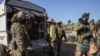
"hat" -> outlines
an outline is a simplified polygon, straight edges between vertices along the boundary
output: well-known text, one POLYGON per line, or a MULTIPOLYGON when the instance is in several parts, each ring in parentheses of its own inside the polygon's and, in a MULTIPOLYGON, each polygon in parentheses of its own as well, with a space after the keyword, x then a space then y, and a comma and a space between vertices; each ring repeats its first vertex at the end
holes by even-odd
POLYGON ((91 14, 86 12, 85 13, 84 12, 82 16, 84 17, 85 16, 89 16, 91 14))
POLYGON ((47 22, 54 22, 53 18, 49 18, 48 17, 47 22))

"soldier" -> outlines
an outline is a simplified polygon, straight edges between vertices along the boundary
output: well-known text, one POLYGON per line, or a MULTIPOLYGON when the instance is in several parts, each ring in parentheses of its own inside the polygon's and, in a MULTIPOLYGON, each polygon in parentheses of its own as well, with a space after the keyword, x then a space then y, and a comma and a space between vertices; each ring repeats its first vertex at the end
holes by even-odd
MULTIPOLYGON (((98 27, 95 28, 97 29, 97 35, 96 36, 97 37, 97 47, 98 47, 98 51, 96 56, 100 56, 100 24, 98 24, 98 27)), ((100 23, 100 22, 99 22, 100 23)))
POLYGON ((51 18, 50 17, 47 21, 47 39, 49 43, 49 54, 50 56, 54 56, 55 54, 55 46, 56 34, 56 28, 54 22, 55 21, 51 18))
POLYGON ((100 21, 99 19, 96 25, 96 32, 97 44, 100 44, 100 21))
POLYGON ((95 29, 95 24, 94 19, 92 19, 89 24, 90 24, 90 30, 93 32, 95 29))
POLYGON ((25 19, 24 17, 24 13, 21 11, 15 14, 14 15, 12 19, 11 18, 12 23, 11 27, 12 39, 9 46, 10 46, 11 51, 10 52, 11 56, 28 56, 24 54, 27 54, 24 52, 28 50, 26 49, 32 44, 28 41, 29 39, 28 40, 29 36, 27 31, 30 27, 31 29, 31 25, 29 28, 28 25, 25 23, 28 23, 28 19, 25 19), (26 30, 26 24, 28 28, 26 30))
POLYGON ((96 40, 96 36, 95 27, 95 23, 93 18, 89 23, 90 27, 91 32, 92 30, 93 36, 96 40))
POLYGON ((63 26, 63 31, 62 38, 63 36, 65 43, 67 41, 66 36, 66 28, 67 27, 63 26))
POLYGON ((75 56, 83 56, 83 55, 87 56, 87 52, 89 51, 90 44, 89 46, 90 42, 90 38, 93 37, 89 27, 88 18, 89 20, 89 13, 85 13, 82 15, 82 19, 81 17, 78 22, 75 24, 74 30, 78 31, 77 32, 77 40, 78 42, 76 48, 75 56))
POLYGON ((57 33, 56 31, 57 35, 57 56, 59 56, 60 51, 61 47, 62 39, 64 31, 62 26, 62 22, 60 21, 58 22, 57 23, 57 33))

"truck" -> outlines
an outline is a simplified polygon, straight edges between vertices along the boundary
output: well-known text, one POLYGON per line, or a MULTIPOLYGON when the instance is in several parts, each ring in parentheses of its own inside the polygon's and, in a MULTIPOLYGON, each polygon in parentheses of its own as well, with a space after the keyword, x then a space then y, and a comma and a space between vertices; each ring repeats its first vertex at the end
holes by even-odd
POLYGON ((46 24, 47 14, 45 9, 44 8, 37 5, 33 3, 27 1, 19 0, 0 0, 0 56, 5 56, 4 52, 8 50, 9 50, 9 44, 11 40, 11 31, 10 30, 11 26, 12 22, 11 24, 11 19, 16 12, 21 11, 25 12, 26 13, 30 11, 34 14, 37 22, 36 29, 37 30, 34 30, 32 34, 34 35, 31 37, 32 48, 35 48, 33 49, 38 48, 39 48, 47 46, 48 44, 46 40, 46 32, 45 34, 46 28, 46 24))

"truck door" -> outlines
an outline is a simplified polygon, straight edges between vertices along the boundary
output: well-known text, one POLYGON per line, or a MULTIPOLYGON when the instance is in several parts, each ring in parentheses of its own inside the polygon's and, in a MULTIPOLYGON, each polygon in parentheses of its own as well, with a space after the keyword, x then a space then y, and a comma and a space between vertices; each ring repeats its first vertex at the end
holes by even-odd
POLYGON ((0 0, 0 44, 8 46, 6 45, 8 45, 7 42, 8 44, 7 40, 7 36, 6 23, 6 17, 5 4, 5 0, 0 0))

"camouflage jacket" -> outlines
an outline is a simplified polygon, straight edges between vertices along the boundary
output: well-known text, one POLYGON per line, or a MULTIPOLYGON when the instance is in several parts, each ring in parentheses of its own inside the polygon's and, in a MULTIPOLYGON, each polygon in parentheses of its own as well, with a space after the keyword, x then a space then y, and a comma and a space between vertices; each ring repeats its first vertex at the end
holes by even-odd
POLYGON ((83 23, 79 21, 79 22, 76 23, 74 27, 74 30, 77 31, 77 35, 76 40, 81 43, 85 41, 85 40, 90 41, 90 37, 92 37, 92 34, 90 30, 90 26, 89 26, 88 22, 85 24, 83 24, 83 23))
MULTIPOLYGON (((19 23, 13 23, 11 27, 12 38, 11 42, 12 42, 11 44, 10 42, 11 46, 14 40, 16 45, 16 50, 19 51, 23 51, 28 47, 31 45, 30 40, 27 38, 30 37, 26 34, 25 29, 23 25, 19 23)), ((10 47, 14 49, 14 46, 10 47)))
POLYGON ((57 27, 57 31, 56 32, 58 37, 62 37, 62 36, 64 32, 64 30, 62 26, 61 27, 57 26, 56 29, 57 27))

